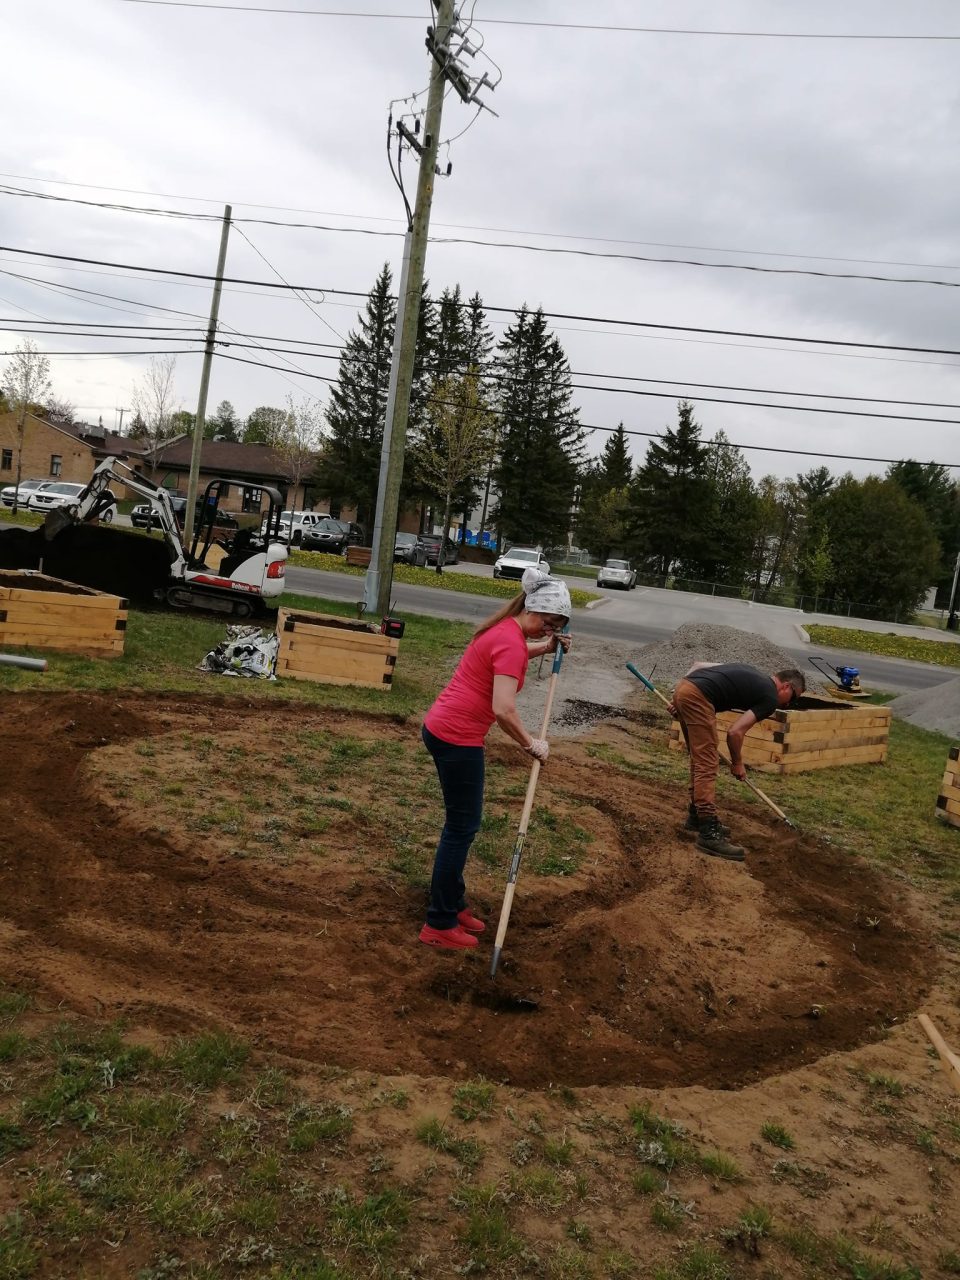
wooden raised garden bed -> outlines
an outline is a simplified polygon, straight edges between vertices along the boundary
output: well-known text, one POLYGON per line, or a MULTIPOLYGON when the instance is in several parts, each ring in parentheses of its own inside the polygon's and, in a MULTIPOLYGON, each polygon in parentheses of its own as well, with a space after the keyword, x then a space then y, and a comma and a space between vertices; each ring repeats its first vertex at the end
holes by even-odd
POLYGON ((36 572, 20 570, 0 570, 0 647, 27 647, 49 649, 95 657, 116 657, 123 655, 128 603, 126 599, 36 572))
POLYGON ((383 635, 373 625, 336 616, 296 611, 280 608, 278 612, 277 631, 280 640, 276 671, 277 678, 287 677, 339 685, 354 685, 390 691, 400 642, 383 635))
MULTIPOLYGON (((762 772, 789 774, 853 764, 882 763, 886 761, 891 713, 887 707, 842 702, 838 700, 805 696, 797 708, 775 710, 773 715, 753 727, 744 740, 742 756, 746 765, 762 772)), ((739 716, 740 712, 724 712, 717 716, 718 740, 724 746, 726 732, 739 716)), ((670 733, 670 748, 683 751, 685 746, 679 722, 674 721, 670 733)))
POLYGON ((937 809, 941 817, 950 824, 960 828, 960 747, 955 746, 950 749, 937 801, 937 809))

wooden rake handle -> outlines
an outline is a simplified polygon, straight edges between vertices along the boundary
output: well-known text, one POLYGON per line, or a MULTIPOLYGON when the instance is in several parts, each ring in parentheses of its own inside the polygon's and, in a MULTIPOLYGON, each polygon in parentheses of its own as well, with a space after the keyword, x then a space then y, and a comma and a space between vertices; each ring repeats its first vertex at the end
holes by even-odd
MULTIPOLYGON (((490 976, 495 977, 509 921, 523 849, 541 769, 541 760, 535 759, 532 764, 523 808, 520 820, 497 930, 491 961, 490 976)), ((546 739, 563 655, 563 647, 558 643, 552 666, 540 734, 541 739, 546 739)))
MULTIPOLYGON (((742 779, 754 793, 764 803, 789 827, 794 827, 794 825, 782 810, 758 787, 748 778, 742 779)), ((628 670, 669 709, 672 704, 632 662, 626 664, 628 670)), ((718 743, 718 753, 721 759, 729 766, 731 762, 729 758, 720 748, 718 743)))
POLYGON ((951 1084, 958 1093, 960 1093, 960 1057, 952 1051, 930 1018, 925 1014, 918 1014, 918 1020, 937 1052, 944 1070, 951 1084))

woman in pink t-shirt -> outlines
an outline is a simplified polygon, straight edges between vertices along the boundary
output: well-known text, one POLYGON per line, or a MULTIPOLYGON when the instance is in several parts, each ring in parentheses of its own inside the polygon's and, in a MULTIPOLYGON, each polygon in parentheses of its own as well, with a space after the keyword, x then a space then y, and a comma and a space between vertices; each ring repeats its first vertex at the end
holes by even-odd
POLYGON ((523 726, 516 708, 516 694, 523 685, 529 659, 569 646, 569 638, 561 634, 572 609, 566 584, 532 567, 524 571, 521 593, 481 625, 468 646, 454 674, 424 718, 422 740, 435 761, 447 814, 436 852, 427 920, 418 937, 427 945, 454 949, 474 947, 485 926, 466 906, 463 872, 468 852, 481 823, 484 781, 484 738, 494 722, 527 752, 543 762, 549 754, 547 741, 533 737, 523 726))

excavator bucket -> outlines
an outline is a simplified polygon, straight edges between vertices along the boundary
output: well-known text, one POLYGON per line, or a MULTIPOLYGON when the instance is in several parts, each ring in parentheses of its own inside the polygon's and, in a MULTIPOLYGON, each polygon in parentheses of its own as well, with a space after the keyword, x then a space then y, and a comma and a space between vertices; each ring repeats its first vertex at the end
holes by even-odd
POLYGON ((68 508, 62 507, 50 511, 45 517, 43 527, 44 540, 50 542, 65 529, 75 523, 68 513, 68 508))

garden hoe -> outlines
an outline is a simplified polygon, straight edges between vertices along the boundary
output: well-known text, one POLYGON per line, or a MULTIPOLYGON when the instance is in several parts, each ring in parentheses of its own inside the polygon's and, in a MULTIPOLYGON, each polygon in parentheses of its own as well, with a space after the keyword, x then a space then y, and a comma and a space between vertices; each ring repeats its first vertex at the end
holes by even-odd
MULTIPOLYGON (((796 826, 771 798, 749 779, 745 777, 744 781, 757 797, 771 809, 790 829, 797 830, 796 826)), ((633 663, 628 662, 626 665, 628 670, 669 709, 671 705, 669 701, 633 663)), ((729 758, 718 748, 718 752, 725 763, 730 764, 729 758)))
MULTIPOLYGON (((526 795, 514 848, 491 960, 490 975, 495 978, 508 924, 526 835, 542 763, 535 759, 532 765, 526 795)), ((540 737, 546 740, 558 677, 563 657, 563 647, 558 644, 553 661, 547 694, 540 737)))

